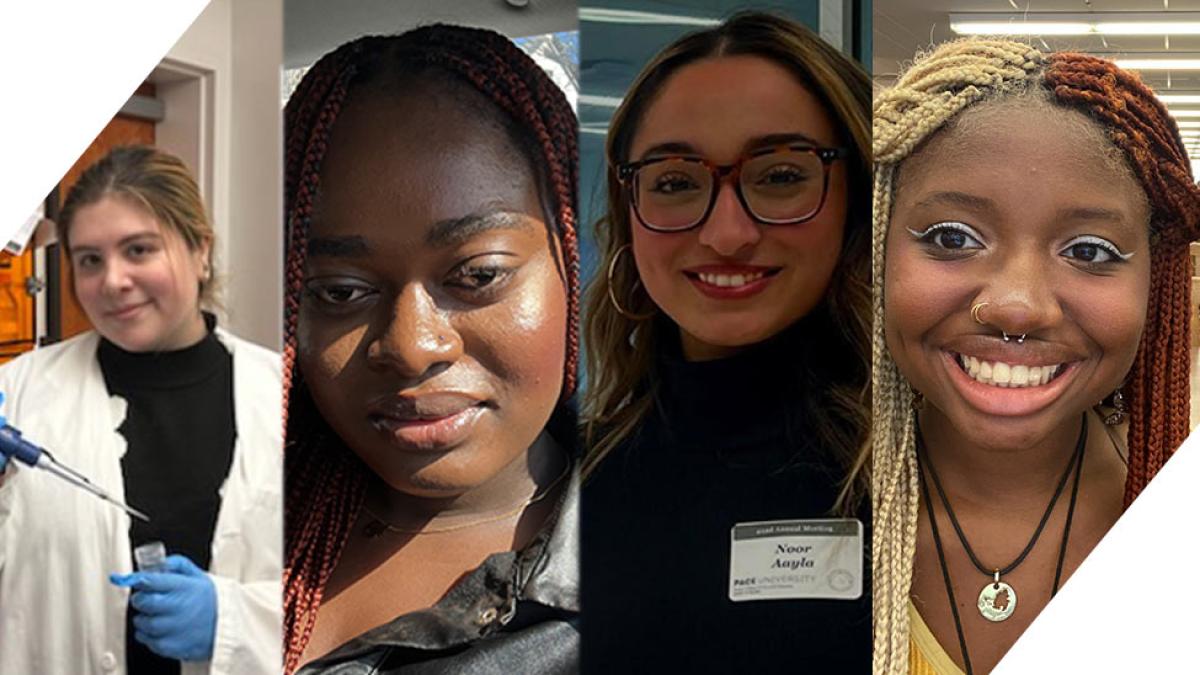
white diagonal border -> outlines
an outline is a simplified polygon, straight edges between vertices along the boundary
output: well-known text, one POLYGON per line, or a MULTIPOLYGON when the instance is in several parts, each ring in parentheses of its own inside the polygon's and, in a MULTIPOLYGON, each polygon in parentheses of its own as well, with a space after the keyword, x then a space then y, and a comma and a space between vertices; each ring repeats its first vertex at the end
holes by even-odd
POLYGON ((8 241, 201 12, 209 0, 8 0, 0 3, 0 92, 4 92, 0 108, 0 241, 8 241))

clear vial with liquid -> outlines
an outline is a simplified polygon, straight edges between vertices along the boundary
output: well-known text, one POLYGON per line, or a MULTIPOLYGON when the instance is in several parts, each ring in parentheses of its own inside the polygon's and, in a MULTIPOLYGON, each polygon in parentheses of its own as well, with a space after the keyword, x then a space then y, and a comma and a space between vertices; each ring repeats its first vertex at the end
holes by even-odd
POLYGON ((165 563, 167 555, 165 544, 160 541, 153 541, 134 548, 134 554, 136 569, 143 572, 157 572, 165 570, 165 563))

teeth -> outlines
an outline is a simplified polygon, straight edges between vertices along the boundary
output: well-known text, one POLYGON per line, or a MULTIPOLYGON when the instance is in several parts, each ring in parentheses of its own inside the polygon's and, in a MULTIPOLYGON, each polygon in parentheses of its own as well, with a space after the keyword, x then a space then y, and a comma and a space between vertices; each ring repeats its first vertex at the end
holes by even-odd
POLYGON ((764 277, 766 273, 760 272, 748 274, 736 274, 732 275, 720 274, 700 273, 697 275, 703 283, 721 287, 739 287, 756 281, 764 277))
POLYGON ((1010 375, 1010 385, 1014 387, 1019 387, 1026 386, 1028 383, 1029 367, 1024 365, 1014 365, 1011 370, 1010 375))
POLYGON ((1048 383, 1059 371, 1061 364, 1041 366, 1031 366, 1001 362, 987 362, 971 356, 959 355, 959 364, 970 377, 982 383, 1005 388, 1022 388, 1038 386, 1048 383))
POLYGON ((992 366, 992 378, 993 384, 1004 387, 1009 385, 1011 376, 1009 364, 1002 362, 994 362, 992 366))

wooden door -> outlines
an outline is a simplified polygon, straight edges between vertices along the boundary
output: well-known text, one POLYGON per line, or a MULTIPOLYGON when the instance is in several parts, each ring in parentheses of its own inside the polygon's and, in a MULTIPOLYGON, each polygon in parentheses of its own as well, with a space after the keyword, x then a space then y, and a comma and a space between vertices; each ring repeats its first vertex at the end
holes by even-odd
POLYGON ((25 352, 32 350, 35 345, 35 301, 26 288, 26 282, 34 276, 33 250, 31 246, 23 254, 16 256, 6 251, 0 253, 0 363, 4 363, 25 352))
MULTIPOLYGON (((155 122, 118 113, 84 152, 59 183, 59 193, 64 201, 82 172, 115 147, 134 144, 153 145, 155 140, 155 122)), ((62 261, 60 268, 61 308, 60 323, 62 340, 89 330, 92 326, 75 298, 70 270, 70 262, 67 258, 65 250, 60 246, 62 261)), ((154 96, 154 84, 146 83, 137 90, 138 95, 154 96)))

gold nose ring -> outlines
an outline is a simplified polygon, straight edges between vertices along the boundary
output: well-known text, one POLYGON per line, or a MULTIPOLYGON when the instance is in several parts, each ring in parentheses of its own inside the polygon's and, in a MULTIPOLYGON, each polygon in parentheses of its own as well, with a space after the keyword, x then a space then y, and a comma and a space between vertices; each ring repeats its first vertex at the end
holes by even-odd
POLYGON ((973 305, 970 311, 972 319, 977 323, 981 325, 986 325, 984 319, 983 321, 980 315, 982 310, 991 304, 988 302, 980 302, 973 305))

